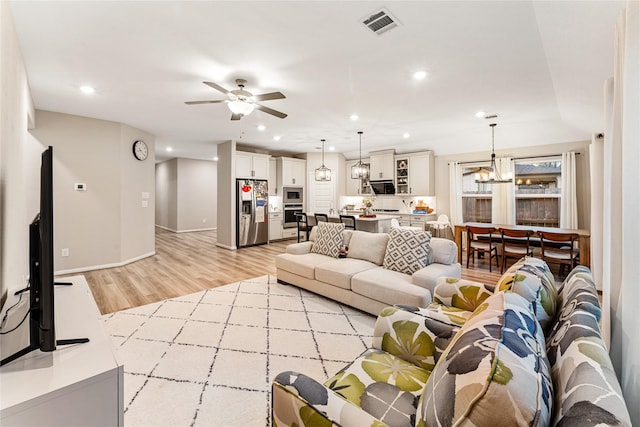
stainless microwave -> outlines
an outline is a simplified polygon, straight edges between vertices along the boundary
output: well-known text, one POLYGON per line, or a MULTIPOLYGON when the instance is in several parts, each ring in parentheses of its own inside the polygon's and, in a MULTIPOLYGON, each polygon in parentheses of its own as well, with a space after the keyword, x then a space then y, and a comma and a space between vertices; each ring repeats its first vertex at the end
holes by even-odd
POLYGON ((283 204, 303 204, 303 187, 283 187, 283 204))

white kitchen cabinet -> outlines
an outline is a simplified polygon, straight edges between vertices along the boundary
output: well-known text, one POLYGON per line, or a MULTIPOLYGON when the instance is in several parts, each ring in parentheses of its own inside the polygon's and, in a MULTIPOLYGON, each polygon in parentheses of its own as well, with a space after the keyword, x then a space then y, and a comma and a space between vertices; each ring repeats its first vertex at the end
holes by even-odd
POLYGON ((304 187, 306 178, 306 160, 301 159, 281 157, 277 159, 277 165, 278 187, 289 186, 300 186, 304 187))
POLYGON ((414 153, 409 156, 408 170, 409 194, 417 196, 433 196, 435 189, 435 172, 433 152, 429 151, 428 152, 414 153))
POLYGON ((296 238, 297 236, 298 228, 296 227, 294 228, 284 228, 282 234, 282 238, 285 239, 296 238))
POLYGON ((393 180, 395 177, 394 150, 383 150, 385 151, 371 152, 369 153, 370 167, 370 180, 393 180))
POLYGON ((269 241, 280 240, 283 238, 283 212, 269 212, 269 241))
POLYGON ((269 162, 270 156, 261 154, 236 151, 235 161, 236 163, 236 178, 261 179, 268 180, 269 176, 269 162))
POLYGON ((399 155, 395 156, 395 168, 396 194, 401 195, 424 196, 434 196, 434 162, 433 151, 422 152, 399 155))
POLYGON ((277 162, 275 158, 271 158, 269 161, 269 176, 268 180, 269 196, 274 196, 278 195, 277 186, 277 162))

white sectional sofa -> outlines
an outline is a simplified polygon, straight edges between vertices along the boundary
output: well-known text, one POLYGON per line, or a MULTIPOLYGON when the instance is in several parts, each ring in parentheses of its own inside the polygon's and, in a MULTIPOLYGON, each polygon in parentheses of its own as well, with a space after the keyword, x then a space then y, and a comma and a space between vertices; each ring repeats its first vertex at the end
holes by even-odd
POLYGON ((460 277, 461 267, 457 260, 457 247, 453 241, 439 238, 431 238, 430 245, 432 251, 433 263, 410 274, 392 270, 383 267, 388 242, 390 238, 388 233, 374 233, 346 230, 342 231, 343 243, 348 249, 346 258, 336 258, 318 253, 313 253, 312 249, 318 232, 315 227, 311 232, 310 241, 289 245, 285 253, 276 256, 277 278, 280 283, 291 284, 346 304, 372 314, 376 315, 385 307, 396 304, 403 304, 421 307, 425 307, 431 303, 433 290, 439 277, 460 277))

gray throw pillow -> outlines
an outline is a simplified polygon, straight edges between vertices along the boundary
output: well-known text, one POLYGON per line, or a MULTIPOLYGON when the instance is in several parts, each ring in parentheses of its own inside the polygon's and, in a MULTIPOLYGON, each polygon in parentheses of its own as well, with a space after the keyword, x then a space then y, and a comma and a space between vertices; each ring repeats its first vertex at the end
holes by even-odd
POLYGON ((433 252, 430 246, 431 234, 428 232, 418 230, 397 228, 392 228, 389 234, 390 236, 384 257, 383 268, 404 273, 411 274, 427 266, 433 262, 433 252))
POLYGON ((316 227, 317 228, 316 239, 311 248, 311 252, 326 255, 334 258, 338 258, 340 249, 343 245, 343 238, 342 234, 344 230, 344 224, 340 223, 319 222, 316 227))

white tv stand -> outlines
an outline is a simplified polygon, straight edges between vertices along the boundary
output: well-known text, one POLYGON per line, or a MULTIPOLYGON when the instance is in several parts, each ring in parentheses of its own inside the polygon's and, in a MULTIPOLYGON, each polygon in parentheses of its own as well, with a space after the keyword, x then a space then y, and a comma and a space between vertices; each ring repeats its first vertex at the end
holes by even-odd
POLYGON ((36 350, 0 368, 0 423, 3 427, 20 426, 123 426, 123 365, 119 361, 114 347, 106 330, 84 276, 65 277, 64 282, 72 282, 74 286, 55 286, 55 297, 56 339, 90 338, 88 343, 57 347, 55 352, 43 352, 36 350))

